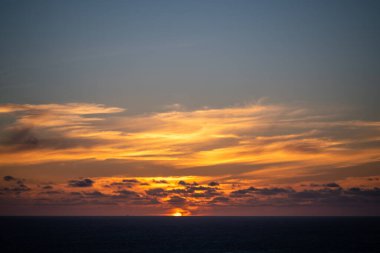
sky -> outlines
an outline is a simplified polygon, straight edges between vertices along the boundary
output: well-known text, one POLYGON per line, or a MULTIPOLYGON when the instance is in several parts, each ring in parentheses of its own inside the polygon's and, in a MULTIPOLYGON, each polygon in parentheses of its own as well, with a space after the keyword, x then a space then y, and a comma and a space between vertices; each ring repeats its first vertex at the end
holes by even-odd
POLYGON ((380 3, 376 1, 324 0, 320 1, 276 0, 131 1, 30 1, 0 0, 0 159, 0 215, 298 215, 380 215, 380 84, 380 3))

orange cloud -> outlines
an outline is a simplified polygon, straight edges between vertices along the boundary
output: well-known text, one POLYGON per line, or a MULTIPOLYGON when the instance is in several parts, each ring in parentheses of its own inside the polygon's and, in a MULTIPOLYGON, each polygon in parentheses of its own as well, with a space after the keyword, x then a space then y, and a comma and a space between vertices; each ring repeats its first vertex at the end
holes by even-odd
POLYGON ((197 167, 228 166, 256 166, 257 169, 240 174, 244 178, 256 178, 266 182, 274 179, 302 177, 307 174, 335 173, 340 168, 380 161, 380 122, 339 120, 333 115, 314 112, 310 109, 279 105, 270 105, 254 104, 236 107, 213 109, 207 108, 190 111, 172 111, 131 116, 115 114, 125 111, 121 108, 93 104, 72 103, 68 104, 25 105, 0 105, 1 116, 14 117, 15 121, 2 129, 0 149, 0 166, 40 164, 51 162, 71 161, 89 159, 100 161, 116 160, 130 162, 141 162, 162 165, 177 169, 185 169, 197 167), (330 170, 317 168, 331 166, 330 170))

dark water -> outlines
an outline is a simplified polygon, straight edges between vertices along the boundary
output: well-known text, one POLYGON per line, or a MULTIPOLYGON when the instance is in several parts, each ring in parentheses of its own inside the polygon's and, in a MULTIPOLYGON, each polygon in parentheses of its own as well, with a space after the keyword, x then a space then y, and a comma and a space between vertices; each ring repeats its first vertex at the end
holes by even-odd
POLYGON ((290 217, 0 217, 0 252, 66 252, 200 252, 263 252, 355 252, 359 253, 370 252, 380 252, 380 218, 348 217, 342 218, 326 217, 322 218, 290 217))

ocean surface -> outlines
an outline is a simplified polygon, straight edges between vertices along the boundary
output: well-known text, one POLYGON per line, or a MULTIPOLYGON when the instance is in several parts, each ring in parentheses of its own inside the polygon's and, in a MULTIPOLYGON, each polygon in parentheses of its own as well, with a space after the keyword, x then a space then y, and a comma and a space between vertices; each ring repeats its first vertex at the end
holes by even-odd
POLYGON ((0 217, 0 252, 50 252, 54 253, 89 252, 180 252, 244 253, 249 252, 257 253, 292 252, 354 252, 358 253, 373 252, 380 252, 380 217, 229 217, 0 217))

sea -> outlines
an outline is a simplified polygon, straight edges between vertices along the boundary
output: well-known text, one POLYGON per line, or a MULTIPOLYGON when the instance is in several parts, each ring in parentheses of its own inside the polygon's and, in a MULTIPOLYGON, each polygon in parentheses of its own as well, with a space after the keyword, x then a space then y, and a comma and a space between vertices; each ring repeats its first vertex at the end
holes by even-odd
POLYGON ((305 253, 314 252, 334 252, 349 253, 380 252, 380 217, 374 217, 137 217, 128 216, 124 217, 0 217, 0 252, 4 253, 11 252, 50 252, 54 253, 89 252, 113 252, 181 253, 254 253, 301 252, 305 253))

